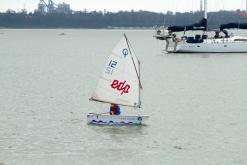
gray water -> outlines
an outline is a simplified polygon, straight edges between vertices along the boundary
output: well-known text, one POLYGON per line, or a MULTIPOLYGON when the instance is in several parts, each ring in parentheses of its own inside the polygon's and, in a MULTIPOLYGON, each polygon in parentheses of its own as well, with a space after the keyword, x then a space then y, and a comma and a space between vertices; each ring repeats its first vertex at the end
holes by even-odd
POLYGON ((0 165, 69 165, 162 165, 166 164, 179 165, 247 165, 247 54, 167 54, 163 52, 164 44, 152 38, 153 31, 149 30, 44 30, 12 30, 0 29, 0 165), (142 82, 144 89, 142 93, 142 107, 141 112, 122 108, 124 114, 140 113, 151 116, 146 126, 122 127, 103 127, 87 125, 85 116, 90 112, 107 112, 108 105, 87 101, 95 87, 107 57, 111 50, 122 36, 123 32, 127 34, 137 55, 142 62, 141 71, 142 82), (58 35, 63 32, 66 35, 58 35))

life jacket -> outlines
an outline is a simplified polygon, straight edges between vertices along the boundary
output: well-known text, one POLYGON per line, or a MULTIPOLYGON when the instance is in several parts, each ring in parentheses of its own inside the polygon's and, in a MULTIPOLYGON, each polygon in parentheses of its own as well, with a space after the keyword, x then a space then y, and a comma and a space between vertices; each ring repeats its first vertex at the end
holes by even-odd
POLYGON ((112 106, 111 109, 112 114, 114 114, 115 115, 117 111, 117 106, 112 106))
POLYGON ((121 111, 120 113, 120 106, 118 104, 116 107, 116 111, 115 115, 120 115, 121 111))
POLYGON ((120 115, 120 107, 117 105, 113 105, 115 106, 111 106, 110 109, 110 113, 114 115, 120 115))

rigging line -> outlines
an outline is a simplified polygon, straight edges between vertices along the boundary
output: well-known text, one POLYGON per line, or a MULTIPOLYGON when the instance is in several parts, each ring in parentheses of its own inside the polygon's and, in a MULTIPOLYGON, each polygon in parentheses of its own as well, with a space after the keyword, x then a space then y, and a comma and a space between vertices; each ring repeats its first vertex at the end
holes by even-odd
POLYGON ((225 10, 224 4, 223 0, 221 0, 222 6, 223 6, 223 10, 225 10))
MULTIPOLYGON (((139 81, 139 85, 142 90, 142 85, 141 84, 139 75, 137 71, 136 65, 135 65, 131 50, 131 45, 130 47, 129 42, 124 32, 124 36, 126 40, 128 47, 129 48, 132 60, 136 73, 137 76, 139 81)), ((140 62, 138 58, 137 59, 137 60, 140 65, 140 62)))
POLYGON ((246 13, 247 9, 247 1, 245 0, 242 1, 243 5, 242 3, 243 9, 246 13), (244 6, 244 4, 245 4, 245 5, 244 6))

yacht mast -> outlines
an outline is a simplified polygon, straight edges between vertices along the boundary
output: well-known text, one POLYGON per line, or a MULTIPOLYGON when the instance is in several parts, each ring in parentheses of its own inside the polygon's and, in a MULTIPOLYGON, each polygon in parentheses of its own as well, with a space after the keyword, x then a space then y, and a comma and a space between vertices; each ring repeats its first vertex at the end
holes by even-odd
POLYGON ((206 32, 208 30, 208 26, 207 25, 208 25, 207 20, 207 0, 204 0, 204 18, 206 19, 206 30, 205 28, 206 32))
POLYGON ((200 12, 204 11, 203 10, 203 0, 200 0, 200 12))
POLYGON ((246 12, 247 10, 247 0, 246 1, 246 12))

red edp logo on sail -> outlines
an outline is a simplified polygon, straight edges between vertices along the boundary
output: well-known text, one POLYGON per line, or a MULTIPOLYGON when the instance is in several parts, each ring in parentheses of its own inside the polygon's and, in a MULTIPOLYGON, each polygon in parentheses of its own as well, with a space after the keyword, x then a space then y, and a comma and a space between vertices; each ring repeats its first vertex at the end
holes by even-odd
POLYGON ((128 93, 130 88, 130 85, 128 84, 124 84, 126 83, 125 79, 123 82, 117 81, 119 80, 114 80, 111 85, 111 86, 113 89, 117 89, 118 91, 122 91, 121 94, 122 95, 124 93, 128 93))

